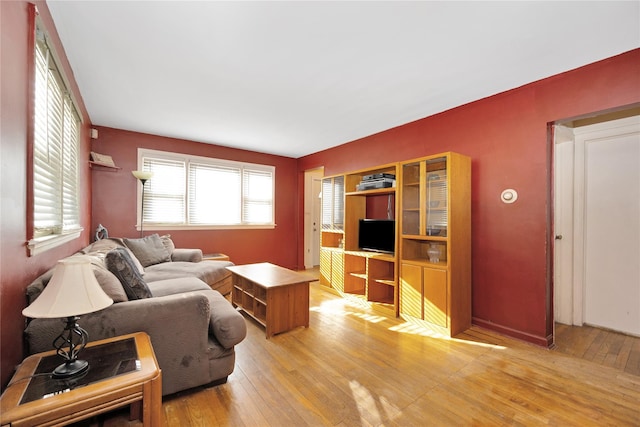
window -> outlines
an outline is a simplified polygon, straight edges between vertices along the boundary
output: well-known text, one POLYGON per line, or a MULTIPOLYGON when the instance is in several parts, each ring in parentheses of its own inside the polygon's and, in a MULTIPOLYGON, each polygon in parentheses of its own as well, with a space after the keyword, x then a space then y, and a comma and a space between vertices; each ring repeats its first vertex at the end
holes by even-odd
POLYGON ((140 169, 153 172, 153 176, 145 183, 143 219, 144 225, 155 229, 240 227, 255 228, 273 228, 274 222, 275 166, 254 164, 151 150, 140 149, 138 154, 140 169))
POLYGON ((80 226, 79 189, 79 145, 80 119, 62 74, 58 66, 47 36, 40 24, 36 21, 36 36, 34 54, 34 63, 35 77, 33 107, 34 114, 33 133, 33 239, 28 243, 32 255, 77 237, 82 230, 80 226))

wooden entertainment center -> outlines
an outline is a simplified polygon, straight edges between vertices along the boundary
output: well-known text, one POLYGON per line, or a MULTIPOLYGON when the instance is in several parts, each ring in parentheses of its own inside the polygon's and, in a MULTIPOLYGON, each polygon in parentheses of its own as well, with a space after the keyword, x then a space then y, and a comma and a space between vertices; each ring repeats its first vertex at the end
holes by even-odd
POLYGON ((356 295, 395 316, 408 316, 429 322, 449 335, 456 335, 471 326, 471 158, 452 152, 447 152, 401 162, 388 164, 324 178, 322 182, 322 217, 320 263, 320 282, 342 294, 356 295), (359 242, 359 224, 361 219, 395 220, 395 249, 392 253, 361 250, 359 242), (364 184, 368 178, 395 175, 394 186, 373 189, 364 184))

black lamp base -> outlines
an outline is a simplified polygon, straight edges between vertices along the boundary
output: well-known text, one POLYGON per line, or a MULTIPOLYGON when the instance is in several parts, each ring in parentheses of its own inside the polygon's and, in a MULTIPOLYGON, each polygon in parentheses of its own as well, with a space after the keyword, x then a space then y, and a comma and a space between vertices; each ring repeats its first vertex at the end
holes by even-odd
POLYGON ((85 373, 89 368, 89 362, 82 360, 71 360, 73 361, 68 361, 56 367, 52 374, 52 378, 57 379, 65 379, 79 375, 85 373))

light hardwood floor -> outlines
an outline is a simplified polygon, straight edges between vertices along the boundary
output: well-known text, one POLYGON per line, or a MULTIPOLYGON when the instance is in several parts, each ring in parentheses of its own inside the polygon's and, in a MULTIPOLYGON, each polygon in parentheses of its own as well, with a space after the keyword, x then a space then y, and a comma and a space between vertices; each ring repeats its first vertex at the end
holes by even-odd
MULTIPOLYGON (((452 426, 477 425, 640 426, 640 377, 619 369, 524 343, 475 327, 453 339, 446 338, 419 323, 383 316, 358 298, 340 298, 326 291, 317 282, 311 285, 311 315, 309 329, 301 328, 265 340, 263 328, 247 318, 248 336, 237 348, 236 369, 227 383, 216 387, 200 388, 164 398, 163 407, 167 426, 452 426)), ((128 421, 126 412, 122 411, 89 422, 84 425, 133 426, 140 423, 128 421)))
POLYGON ((640 376, 640 338, 604 329, 588 326, 571 326, 556 323, 555 336, 556 345, 554 350, 602 365, 619 369, 627 373, 640 376))

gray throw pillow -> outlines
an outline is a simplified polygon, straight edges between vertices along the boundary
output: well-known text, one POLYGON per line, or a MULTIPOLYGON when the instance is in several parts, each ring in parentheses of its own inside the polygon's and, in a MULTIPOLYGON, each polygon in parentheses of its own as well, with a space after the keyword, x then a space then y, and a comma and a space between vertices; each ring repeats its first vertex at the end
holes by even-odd
POLYGON ((175 245, 171 238, 170 234, 165 234, 167 235, 160 236, 160 238, 162 242, 170 256, 170 258, 175 249, 175 245))
POLYGON ((137 239, 123 239, 125 244, 133 253, 135 257, 139 260, 143 267, 145 267, 159 263, 171 261, 171 257, 165 246, 157 233, 152 235, 137 239))
POLYGON ((91 263, 94 274, 99 284, 103 290, 115 303, 128 301, 127 295, 119 279, 111 272, 107 269, 104 261, 106 254, 96 253, 85 255, 79 255, 88 259, 91 263))
POLYGON ((125 291, 129 300, 144 299, 152 296, 148 286, 138 271, 128 252, 123 248, 116 248, 108 252, 105 258, 105 264, 108 270, 117 277, 125 291))

